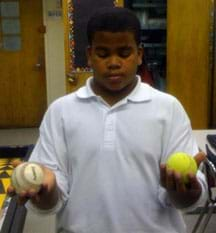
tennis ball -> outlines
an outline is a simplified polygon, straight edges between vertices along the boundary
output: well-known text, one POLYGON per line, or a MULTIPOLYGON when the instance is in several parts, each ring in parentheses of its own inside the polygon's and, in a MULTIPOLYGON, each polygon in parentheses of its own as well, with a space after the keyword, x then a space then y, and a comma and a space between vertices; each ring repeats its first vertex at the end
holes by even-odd
POLYGON ((180 173, 183 178, 184 183, 188 183, 188 173, 196 174, 198 167, 197 169, 197 164, 194 158, 191 156, 183 152, 178 152, 169 156, 169 157, 166 164, 168 169, 173 170, 180 173))
POLYGON ((12 185, 15 189, 16 193, 18 193, 18 194, 23 191, 26 191, 30 189, 34 189, 37 193, 38 192, 40 188, 44 178, 44 174, 43 170, 39 164, 31 162, 24 162, 17 166, 13 171, 11 178, 12 185))

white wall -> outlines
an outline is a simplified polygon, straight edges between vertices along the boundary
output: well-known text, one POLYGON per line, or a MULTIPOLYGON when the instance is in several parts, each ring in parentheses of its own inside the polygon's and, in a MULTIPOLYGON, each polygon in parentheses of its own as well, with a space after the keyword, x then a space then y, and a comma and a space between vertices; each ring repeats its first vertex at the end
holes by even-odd
POLYGON ((47 101, 48 105, 54 100, 60 96, 64 95, 66 93, 65 74, 65 68, 64 45, 64 32, 63 17, 56 16, 52 16, 49 14, 56 11, 58 12, 61 10, 58 5, 59 1, 57 0, 43 0, 43 5, 44 25, 46 26, 45 41, 45 51, 46 69, 47 91, 47 101))

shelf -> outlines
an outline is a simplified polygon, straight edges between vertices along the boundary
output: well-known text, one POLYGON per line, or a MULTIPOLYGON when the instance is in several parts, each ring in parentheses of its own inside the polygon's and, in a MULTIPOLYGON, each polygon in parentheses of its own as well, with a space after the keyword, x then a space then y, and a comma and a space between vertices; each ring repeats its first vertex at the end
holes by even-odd
POLYGON ((147 48, 166 48, 166 44, 164 43, 143 43, 144 47, 147 48))
POLYGON ((165 3, 133 3, 132 6, 134 8, 140 8, 138 9, 143 8, 165 8, 167 7, 165 3))
POLYGON ((166 50, 167 46, 166 42, 167 30, 167 1, 163 1, 153 0, 155 1, 141 0, 137 1, 133 0, 129 0, 125 2, 127 2, 130 9, 134 11, 138 18, 140 22, 141 26, 141 46, 143 47, 145 56, 144 57, 144 63, 147 64, 148 68, 152 75, 153 79, 154 85, 157 89, 164 90, 166 85, 165 81, 166 73, 166 55, 167 57, 166 50))
POLYGON ((153 27, 155 26, 144 26, 146 27, 142 27, 141 30, 145 31, 154 30, 166 30, 166 27, 164 26, 155 27, 157 26, 153 27))

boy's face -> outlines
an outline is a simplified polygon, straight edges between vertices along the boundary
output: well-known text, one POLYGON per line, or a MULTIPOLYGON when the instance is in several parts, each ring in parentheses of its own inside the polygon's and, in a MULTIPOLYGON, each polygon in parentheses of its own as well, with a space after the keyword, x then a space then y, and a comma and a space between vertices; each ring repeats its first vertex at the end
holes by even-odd
POLYGON ((136 83, 135 75, 137 70, 137 66, 141 64, 142 60, 143 50, 137 46, 133 33, 128 31, 124 32, 107 32, 96 32, 93 37, 92 46, 88 48, 87 54, 88 58, 88 64, 92 67, 94 75, 94 79, 92 86, 94 91, 101 96, 106 95, 110 96, 114 94, 126 96, 133 88, 136 83))

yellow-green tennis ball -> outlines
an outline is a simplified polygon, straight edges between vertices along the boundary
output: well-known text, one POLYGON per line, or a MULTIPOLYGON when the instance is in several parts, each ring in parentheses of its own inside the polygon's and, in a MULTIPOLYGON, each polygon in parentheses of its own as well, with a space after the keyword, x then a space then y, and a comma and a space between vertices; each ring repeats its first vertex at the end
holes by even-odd
POLYGON ((169 157, 166 164, 168 169, 173 170, 180 173, 183 178, 184 183, 187 183, 188 181, 188 175, 189 173, 196 174, 198 167, 197 169, 197 164, 194 158, 191 156, 183 152, 178 152, 169 156, 169 157))

